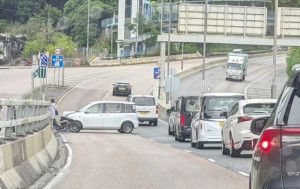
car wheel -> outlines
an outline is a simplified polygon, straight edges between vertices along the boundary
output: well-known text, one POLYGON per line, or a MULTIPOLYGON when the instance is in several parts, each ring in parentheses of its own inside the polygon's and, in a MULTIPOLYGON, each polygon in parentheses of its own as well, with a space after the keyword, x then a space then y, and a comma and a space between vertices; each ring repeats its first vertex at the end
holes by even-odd
POLYGON ((172 133, 170 129, 170 125, 168 125, 168 134, 171 135, 172 135, 172 133))
POLYGON ((175 141, 178 141, 177 129, 175 127, 175 141))
POLYGON ((133 129, 133 127, 134 127, 132 123, 128 121, 127 121, 123 123, 121 127, 121 128, 124 133, 131 133, 133 129))
POLYGON ((232 136, 230 136, 230 144, 231 142, 230 155, 232 157, 239 157, 240 155, 240 153, 241 151, 234 148, 234 142, 232 136))
POLYGON ((185 138, 183 137, 178 137, 178 141, 180 142, 184 142, 185 140, 185 138))
POLYGON ((157 126, 157 121, 153 121, 153 126, 157 126))
POLYGON ((226 80, 229 80, 227 77, 226 80))
POLYGON ((243 75, 242 81, 245 81, 245 75, 243 75))
POLYGON ((190 135, 191 143, 191 147, 196 147, 196 142, 195 144, 192 140, 192 132, 190 135))
POLYGON ((82 124, 78 121, 74 121, 70 123, 70 128, 71 132, 76 133, 80 132, 81 128, 82 128, 82 124))
POLYGON ((197 142, 196 145, 197 149, 204 149, 204 142, 197 142))
POLYGON ((225 145, 222 139, 222 154, 225 155, 229 155, 230 154, 230 150, 228 149, 226 149, 225 145))

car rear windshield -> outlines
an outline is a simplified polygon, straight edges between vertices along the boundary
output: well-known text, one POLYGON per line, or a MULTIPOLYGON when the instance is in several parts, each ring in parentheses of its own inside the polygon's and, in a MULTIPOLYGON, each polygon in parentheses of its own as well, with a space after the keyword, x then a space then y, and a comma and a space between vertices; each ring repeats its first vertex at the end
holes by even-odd
POLYGON ((139 106, 152 106, 156 105, 155 102, 155 98, 153 97, 133 97, 133 103, 134 101, 136 105, 139 106))
POLYGON ((129 84, 127 83, 116 83, 117 86, 129 86, 129 84))
POLYGON ((199 109, 196 102, 197 99, 186 99, 186 101, 184 109, 185 112, 194 112, 194 111, 199 109))
POLYGON ((269 114, 272 113, 273 109, 275 105, 275 103, 258 103, 254 104, 249 104, 244 106, 243 110, 244 114, 258 114, 265 113, 269 114))
POLYGON ((244 99, 244 97, 242 96, 229 96, 231 97, 226 96, 222 97, 223 96, 208 96, 204 98, 203 106, 204 110, 204 119, 226 119, 224 112, 229 112, 237 101, 240 100, 244 99))

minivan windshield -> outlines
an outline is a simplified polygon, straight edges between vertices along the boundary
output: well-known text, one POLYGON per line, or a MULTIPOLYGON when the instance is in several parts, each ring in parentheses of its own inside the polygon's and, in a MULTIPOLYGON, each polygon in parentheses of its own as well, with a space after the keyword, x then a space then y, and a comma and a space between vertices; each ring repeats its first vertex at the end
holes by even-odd
POLYGON ((155 102, 155 98, 153 97, 133 97, 133 100, 132 101, 138 106, 152 106, 156 105, 155 102))
POLYGON ((208 97, 204 97, 203 107, 204 109, 204 119, 226 119, 226 117, 224 114, 224 112, 229 112, 237 101, 240 100, 244 99, 244 97, 242 96, 206 96, 208 97))

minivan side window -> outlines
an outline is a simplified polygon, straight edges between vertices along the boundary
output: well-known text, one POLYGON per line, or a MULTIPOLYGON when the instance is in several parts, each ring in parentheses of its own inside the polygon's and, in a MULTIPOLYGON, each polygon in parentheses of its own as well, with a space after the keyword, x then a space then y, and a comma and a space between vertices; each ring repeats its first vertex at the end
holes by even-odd
POLYGON ((89 112, 90 113, 101 113, 102 111, 102 104, 97 104, 93 105, 87 109, 89 112))
POLYGON ((106 103, 106 107, 105 111, 106 109, 105 113, 120 113, 122 112, 122 108, 124 113, 124 109, 123 104, 119 103, 106 103))
POLYGON ((124 105, 125 109, 123 112, 123 110, 120 112, 129 113, 134 113, 137 111, 132 107, 134 106, 130 104, 126 104, 124 105))

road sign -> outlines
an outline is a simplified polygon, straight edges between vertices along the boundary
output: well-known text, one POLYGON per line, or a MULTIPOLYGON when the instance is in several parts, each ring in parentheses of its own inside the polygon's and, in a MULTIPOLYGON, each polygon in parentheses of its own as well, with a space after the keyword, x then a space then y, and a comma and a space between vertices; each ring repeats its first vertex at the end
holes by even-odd
POLYGON ((51 66, 54 67, 63 67, 64 59, 63 55, 51 55, 51 66))
POLYGON ((41 78, 46 78, 46 71, 47 67, 45 66, 39 66, 38 73, 38 77, 41 78))
POLYGON ((36 70, 32 73, 34 78, 38 76, 39 74, 39 69, 36 70))
POLYGON ((160 67, 154 67, 154 79, 160 79, 160 75, 161 71, 160 72, 160 67))
POLYGON ((44 53, 40 53, 40 66, 48 66, 48 58, 47 54, 44 53))
POLYGON ((62 54, 61 53, 61 49, 60 48, 56 48, 55 50, 55 54, 58 55, 62 54))
POLYGON ((180 87, 180 78, 178 77, 165 77, 165 92, 174 92, 179 91, 180 87))

